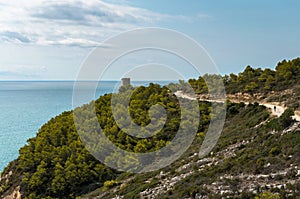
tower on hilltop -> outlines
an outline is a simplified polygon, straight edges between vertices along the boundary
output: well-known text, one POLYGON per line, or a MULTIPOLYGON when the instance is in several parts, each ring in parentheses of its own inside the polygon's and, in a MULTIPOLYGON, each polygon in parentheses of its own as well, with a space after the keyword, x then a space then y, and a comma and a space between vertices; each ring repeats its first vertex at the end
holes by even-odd
POLYGON ((122 78, 122 86, 126 86, 130 85, 130 78, 122 78))

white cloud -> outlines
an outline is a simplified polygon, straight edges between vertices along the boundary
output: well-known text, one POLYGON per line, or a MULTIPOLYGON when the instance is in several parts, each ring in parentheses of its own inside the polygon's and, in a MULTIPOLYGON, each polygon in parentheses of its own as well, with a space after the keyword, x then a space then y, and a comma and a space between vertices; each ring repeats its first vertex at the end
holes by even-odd
POLYGON ((173 16, 156 13, 146 9, 120 4, 107 3, 101 0, 69 0, 57 1, 35 0, 11 0, 0 3, 0 42, 17 43, 33 43, 41 45, 65 45, 88 46, 94 46, 107 37, 125 30, 143 26, 153 26, 158 22, 164 20, 172 20, 177 19, 184 20, 185 16, 173 16))
POLYGON ((30 38, 29 40, 26 36, 24 36, 17 32, 5 31, 4 32, 0 32, 0 37, 1 41, 7 42, 22 43, 28 43, 30 42, 30 38))

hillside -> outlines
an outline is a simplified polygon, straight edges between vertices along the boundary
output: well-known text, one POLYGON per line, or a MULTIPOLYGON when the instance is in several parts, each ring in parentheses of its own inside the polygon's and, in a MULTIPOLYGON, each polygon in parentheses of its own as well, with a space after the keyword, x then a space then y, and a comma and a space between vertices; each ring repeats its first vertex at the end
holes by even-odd
MULTIPOLYGON (((225 124, 221 137, 211 153, 201 160, 198 155, 200 147, 203 142, 211 118, 217 117, 211 114, 211 103, 207 101, 200 101, 197 110, 190 112, 184 112, 186 121, 182 127, 187 129, 192 127, 194 123, 193 114, 200 112, 200 122, 197 126, 197 135, 189 149, 176 161, 164 169, 142 174, 134 174, 117 171, 106 166, 92 156, 82 143, 82 138, 78 135, 73 118, 73 111, 63 113, 42 126, 36 137, 28 140, 28 144, 20 149, 20 154, 18 158, 7 166, 0 177, 0 194, 2 198, 39 198, 196 198, 297 198, 300 194, 300 122, 293 120, 294 111, 299 111, 300 58, 290 61, 283 61, 278 64, 275 71, 268 69, 255 69, 248 67, 241 74, 222 77, 229 99, 248 102, 249 104, 226 101, 226 108, 227 112, 225 124), (287 108, 278 118, 267 108, 254 101, 280 103, 287 108)), ((181 115, 179 101, 169 88, 190 94, 182 80, 179 84, 172 84, 167 88, 153 83, 146 87, 142 86, 134 90, 130 103, 130 115, 135 123, 141 126, 146 125, 152 120, 147 113, 152 105, 159 104, 166 109, 166 122, 161 131, 149 138, 137 138, 127 134, 119 128, 112 114, 111 102, 112 94, 105 95, 96 100, 77 109, 81 113, 87 116, 79 130, 91 135, 95 132, 84 132, 85 128, 99 122, 109 140, 119 147, 127 151, 138 153, 153 152, 171 144, 181 122, 181 115), (93 105, 96 109, 96 118, 92 117, 93 105)), ((198 80, 188 80, 196 93, 196 98, 208 98, 206 89, 201 76, 198 80)), ((139 167, 141 160, 133 155, 121 157, 118 163, 124 167, 139 167)), ((118 94, 120 100, 134 89, 130 87, 122 88, 118 94)), ((114 161, 115 153, 106 157, 105 162, 109 163, 114 161)), ((192 104, 192 100, 184 99, 182 103, 188 106, 192 104)), ((126 106, 121 102, 118 110, 124 110, 126 106)), ((212 79, 216 77, 207 75, 206 79, 212 79)), ((120 117, 126 119, 120 111, 120 117)), ((171 148, 175 152, 179 148, 171 148)))
MULTIPOLYGON (((277 102, 296 110, 300 110, 300 57, 289 61, 284 60, 278 63, 274 70, 269 69, 253 68, 251 66, 247 66, 244 71, 238 74, 234 74, 226 75, 222 77, 225 86, 228 99, 249 102, 253 102, 257 101, 264 102, 277 102)), ((196 79, 190 79, 188 82, 193 88, 196 94, 201 97, 210 97, 206 95, 208 91, 204 80, 209 81, 212 77, 208 75, 205 75, 196 79)), ((188 94, 188 89, 184 91, 188 94)))
POLYGON ((273 124, 279 122, 285 117, 270 119, 269 113, 265 107, 256 104, 252 104, 246 107, 244 104, 231 104, 227 107, 229 112, 224 130, 218 144, 208 157, 199 160, 197 152, 201 143, 201 138, 196 139, 191 147, 184 156, 169 167, 156 172, 144 174, 132 175, 127 176, 123 175, 117 178, 113 184, 104 187, 81 198, 220 198, 224 197, 235 198, 253 198, 261 193, 267 194, 270 192, 271 198, 295 198, 299 195, 300 181, 299 182, 300 172, 299 168, 300 156, 299 144, 300 138, 300 123, 295 123, 291 126, 286 123, 287 129, 283 126, 278 131, 273 129, 273 124))

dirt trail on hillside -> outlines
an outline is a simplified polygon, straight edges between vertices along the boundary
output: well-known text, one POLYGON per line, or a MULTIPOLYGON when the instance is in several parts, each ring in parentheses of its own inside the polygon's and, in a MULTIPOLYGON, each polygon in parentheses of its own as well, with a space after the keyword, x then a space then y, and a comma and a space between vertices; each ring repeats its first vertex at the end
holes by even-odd
MULTIPOLYGON (((280 117, 287 108, 287 107, 281 105, 277 102, 270 103, 258 102, 259 104, 264 106, 270 109, 271 109, 272 115, 277 116, 275 117, 280 117)), ((224 101, 217 100, 199 99, 196 97, 192 97, 186 94, 185 95, 182 91, 178 91, 174 93, 177 97, 183 98, 191 100, 196 100, 212 102, 219 102, 223 103, 224 101)), ((296 121, 300 121, 300 111, 295 111, 295 115, 293 117, 296 121)), ((249 104, 249 102, 237 100, 233 100, 231 99, 232 102, 237 103, 244 102, 242 103, 249 104)))

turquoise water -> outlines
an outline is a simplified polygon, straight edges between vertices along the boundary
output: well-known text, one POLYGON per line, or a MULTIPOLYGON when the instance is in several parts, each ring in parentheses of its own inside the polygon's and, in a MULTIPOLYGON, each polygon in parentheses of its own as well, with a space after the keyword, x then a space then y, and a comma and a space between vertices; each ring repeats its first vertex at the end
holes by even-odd
MULTIPOLYGON (((19 149, 25 144, 27 139, 35 136, 39 128, 51 118, 59 114, 64 111, 72 109, 72 96, 73 82, 0 82, 0 172, 11 161, 17 158, 19 149)), ((114 82, 105 82, 101 90, 97 90, 98 95, 111 92, 114 87, 114 82)))
MULTIPOLYGON (((35 136, 38 129, 50 119, 64 111, 72 109, 72 91, 74 82, 0 82, 0 173, 8 163, 18 157, 18 150, 25 145, 28 139, 35 136)), ((99 87, 97 88, 95 97, 112 92, 117 82, 108 81, 106 82, 101 82, 99 87)), ((135 82, 134 85, 147 85, 147 82, 135 82)), ((156 82, 162 84, 166 84, 170 82, 156 82)))

